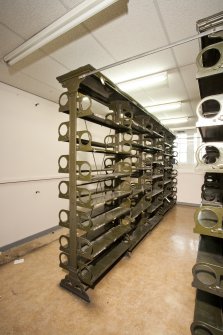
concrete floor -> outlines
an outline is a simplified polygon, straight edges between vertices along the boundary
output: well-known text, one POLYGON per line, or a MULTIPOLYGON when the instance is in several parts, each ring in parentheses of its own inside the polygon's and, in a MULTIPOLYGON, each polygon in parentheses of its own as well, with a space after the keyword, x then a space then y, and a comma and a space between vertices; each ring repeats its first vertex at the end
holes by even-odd
POLYGON ((168 213, 165 218, 153 231, 133 252, 130 258, 124 257, 97 285, 94 290, 88 290, 92 303, 87 304, 57 285, 64 274, 58 266, 58 242, 53 242, 49 245, 24 256, 25 262, 17 265, 11 263, 1 266, 0 271, 0 335, 7 335, 68 335, 180 335, 190 335, 190 327, 193 317, 195 291, 191 286, 192 277, 191 269, 196 259, 198 236, 192 233, 194 207, 177 206, 168 213))

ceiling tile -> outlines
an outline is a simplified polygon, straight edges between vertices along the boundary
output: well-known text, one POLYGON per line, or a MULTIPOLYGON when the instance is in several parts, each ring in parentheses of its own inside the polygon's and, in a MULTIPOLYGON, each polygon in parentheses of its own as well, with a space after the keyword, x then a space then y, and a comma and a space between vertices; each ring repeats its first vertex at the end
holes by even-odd
POLYGON ((0 0, 0 23, 4 23, 6 25, 17 34, 23 38, 27 39, 41 30, 66 13, 67 11, 64 7, 59 0, 40 0, 36 1, 28 0, 22 0, 10 1, 0 0))
POLYGON ((172 0, 154 0, 158 3, 164 23, 167 29, 168 34, 171 42, 185 38, 189 37, 197 33, 196 30, 196 21, 219 12, 223 10, 223 1, 221 0, 172 0))
POLYGON ((96 67, 100 67, 111 63, 113 60, 109 54, 103 48, 88 32, 82 25, 81 25, 71 30, 62 36, 56 39, 41 49, 48 54, 61 63, 72 70, 84 65, 89 64, 96 67))
POLYGON ((153 55, 147 56, 137 60, 130 62, 108 70, 104 71, 105 75, 115 82, 119 82, 151 74, 165 71, 172 68, 175 68, 175 63, 172 56, 170 50, 166 50, 153 55))
POLYGON ((61 3, 63 3, 61 4, 65 6, 65 8, 70 9, 74 8, 76 6, 82 2, 84 1, 82 0, 60 0, 61 3))
POLYGON ((120 1, 102 12, 100 15, 95 16, 85 22, 85 24, 102 44, 117 60, 147 51, 148 50, 153 49, 166 44, 166 39, 154 6, 153 1, 143 0, 140 1, 140 6, 138 0, 131 0, 126 5, 126 1, 120 1))
POLYGON ((0 25, 0 43, 1 47, 0 52, 0 58, 4 56, 12 50, 18 46, 23 43, 24 40, 22 38, 15 34, 6 27, 1 24, 0 25))
POLYGON ((22 72, 42 82, 45 82, 52 87, 58 88, 59 85, 56 79, 56 77, 65 73, 69 70, 53 59, 44 54, 42 51, 38 50, 16 64, 9 68, 10 75, 17 74, 18 72, 22 72))
POLYGON ((58 101, 60 95, 63 91, 62 86, 60 89, 59 84, 57 89, 49 85, 46 81, 44 83, 44 80, 40 81, 37 80, 21 72, 14 73, 13 75, 11 74, 9 69, 7 65, 6 65, 2 62, 0 62, 0 81, 7 84, 21 89, 28 92, 47 99, 55 102, 59 102, 58 101))
POLYGON ((153 90, 148 90, 148 95, 144 95, 144 96, 143 100, 141 97, 140 103, 145 106, 151 105, 151 98, 153 101, 153 105, 162 104, 178 101, 187 100, 188 98, 187 96, 179 74, 178 71, 174 71, 176 72, 171 72, 168 76, 168 87, 160 87, 159 89, 153 90), (147 96, 149 96, 149 100, 148 101, 147 96))
POLYGON ((195 64, 190 64, 192 65, 185 66, 180 68, 181 73, 189 95, 189 98, 193 100, 194 98, 198 98, 199 96, 199 90, 198 83, 196 79, 196 75, 197 69, 195 64))
POLYGON ((175 47, 173 49, 179 66, 183 66, 189 64, 191 64, 196 62, 196 58, 199 52, 199 45, 198 40, 196 40, 189 43, 175 47))

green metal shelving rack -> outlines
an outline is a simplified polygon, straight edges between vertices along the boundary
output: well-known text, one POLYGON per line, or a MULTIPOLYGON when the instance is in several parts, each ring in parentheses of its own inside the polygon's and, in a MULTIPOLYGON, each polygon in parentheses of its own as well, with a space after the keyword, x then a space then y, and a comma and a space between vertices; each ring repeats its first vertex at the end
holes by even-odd
POLYGON ((59 197, 67 200, 69 204, 67 209, 62 209, 59 214, 60 226, 68 228, 68 234, 60 237, 60 266, 67 271, 67 275, 61 281, 60 285, 88 302, 91 301, 86 291, 89 287, 94 287, 100 278, 126 253, 132 251, 139 242, 157 225, 164 215, 176 202, 176 179, 177 171, 173 168, 176 158, 173 141, 176 137, 135 100, 123 92, 113 83, 100 72, 80 79, 80 76, 95 69, 89 65, 56 78, 66 90, 59 98, 59 111, 68 115, 69 120, 62 123, 59 127, 59 141, 66 142, 69 147, 69 155, 62 155, 59 159, 59 172, 69 174, 69 181, 63 180, 59 185, 59 197), (99 142, 100 127, 109 131, 99 142), (98 115, 97 105, 107 112, 98 115), (85 129, 79 125, 79 119, 85 125, 85 129), (99 167, 100 160, 104 163, 99 167), (91 154, 92 160, 87 160, 91 154), (97 133, 95 139, 94 128, 97 133), (78 158, 82 152, 82 159, 78 158))

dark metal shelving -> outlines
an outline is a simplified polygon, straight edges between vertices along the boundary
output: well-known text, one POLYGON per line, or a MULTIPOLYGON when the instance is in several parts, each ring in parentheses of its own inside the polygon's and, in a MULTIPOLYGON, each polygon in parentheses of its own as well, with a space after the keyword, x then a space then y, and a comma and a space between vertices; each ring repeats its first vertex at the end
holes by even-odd
MULTIPOLYGON (((222 208, 223 202, 219 191, 222 187, 222 173, 215 173, 213 169, 213 172, 206 172, 201 192, 202 200, 202 204, 200 208, 196 210, 194 218, 195 224, 194 232, 199 233, 200 237, 197 259, 196 263, 193 268, 193 279, 192 286, 197 288, 197 292, 195 302, 194 320, 191 326, 191 331, 192 335, 201 334, 209 334, 218 335, 223 334, 223 321, 222 317, 223 307, 223 290, 222 286, 223 272, 223 251, 222 228, 222 208)), ((208 147, 209 142, 219 142, 220 147, 223 142, 223 130, 222 107, 220 103, 220 109, 216 108, 216 102, 218 102, 218 95, 223 93, 223 88, 222 84, 223 80, 222 59, 223 38, 222 31, 208 35, 200 39, 200 51, 197 57, 197 78, 200 92, 201 102, 198 104, 197 111, 198 120, 196 124, 202 139, 208 147)), ((211 27, 215 29, 216 27, 223 26, 223 11, 216 14, 198 21, 197 24, 197 29, 199 33, 206 31, 211 27)), ((207 157, 212 154, 206 151, 207 157)))
POLYGON ((206 292, 197 289, 195 308, 194 316, 194 320, 191 326, 191 331, 192 335, 203 334, 208 334, 219 335, 223 334, 223 329, 222 308, 223 310, 222 298, 206 292))
MULTIPOLYGON (((126 252, 131 251, 158 223, 162 218, 159 209, 164 203, 157 200, 157 194, 163 199, 163 189, 157 191, 156 182, 164 180, 164 174, 160 166, 164 167, 163 155, 172 156, 173 143, 175 136, 135 100, 122 91, 100 72, 79 80, 79 76, 93 69, 90 64, 57 78, 61 85, 68 90, 61 95, 59 103, 59 111, 69 115, 69 122, 65 122, 60 125, 66 124, 67 132, 64 136, 59 130, 59 140, 69 144, 69 155, 61 156, 59 160, 59 173, 69 173, 69 182, 62 181, 59 186, 59 196, 69 200, 69 210, 60 210, 60 225, 67 228, 70 234, 61 236, 60 241, 60 266, 68 272, 66 276, 61 282, 61 286, 72 292, 88 302, 87 287, 93 287, 97 282, 126 252), (102 135, 110 130, 109 135, 94 142, 94 134, 89 132, 88 123, 103 127, 102 135), (98 116, 91 103, 92 99, 104 106, 108 113, 103 116, 98 116), (78 152, 86 153, 87 158, 92 155, 94 163, 87 161, 78 161, 77 156, 78 152), (86 130, 77 130, 77 121, 78 117, 85 121, 86 130), (101 169, 97 168, 97 157, 101 158, 104 154, 101 169), (68 164, 65 168, 60 165, 61 158, 66 158, 68 164), (67 186, 67 191, 62 193, 63 184, 67 186), (63 219, 61 214, 66 214, 67 219, 63 219), (63 97, 67 101, 63 104, 63 97), (95 169, 90 165, 95 164, 95 169)), ((175 199, 170 199, 171 204, 175 205, 175 199)), ((172 165, 167 168, 172 169, 172 165)))
POLYGON ((192 273, 193 271, 193 281, 192 286, 207 292, 223 297, 223 289, 222 285, 223 271, 222 263, 223 265, 223 245, 221 239, 203 235, 201 235, 199 245, 197 259, 196 263, 193 268, 192 273))

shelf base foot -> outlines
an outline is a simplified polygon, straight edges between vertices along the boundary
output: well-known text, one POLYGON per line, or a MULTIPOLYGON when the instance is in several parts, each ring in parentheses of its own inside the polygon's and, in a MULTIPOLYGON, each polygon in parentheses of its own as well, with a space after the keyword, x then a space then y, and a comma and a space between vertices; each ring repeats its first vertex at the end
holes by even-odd
POLYGON ((72 293, 76 295, 80 298, 89 303, 90 301, 90 299, 88 295, 85 290, 84 286, 83 286, 78 278, 73 278, 73 276, 67 275, 66 275, 64 279, 61 280, 60 285, 62 287, 66 289, 72 293))

